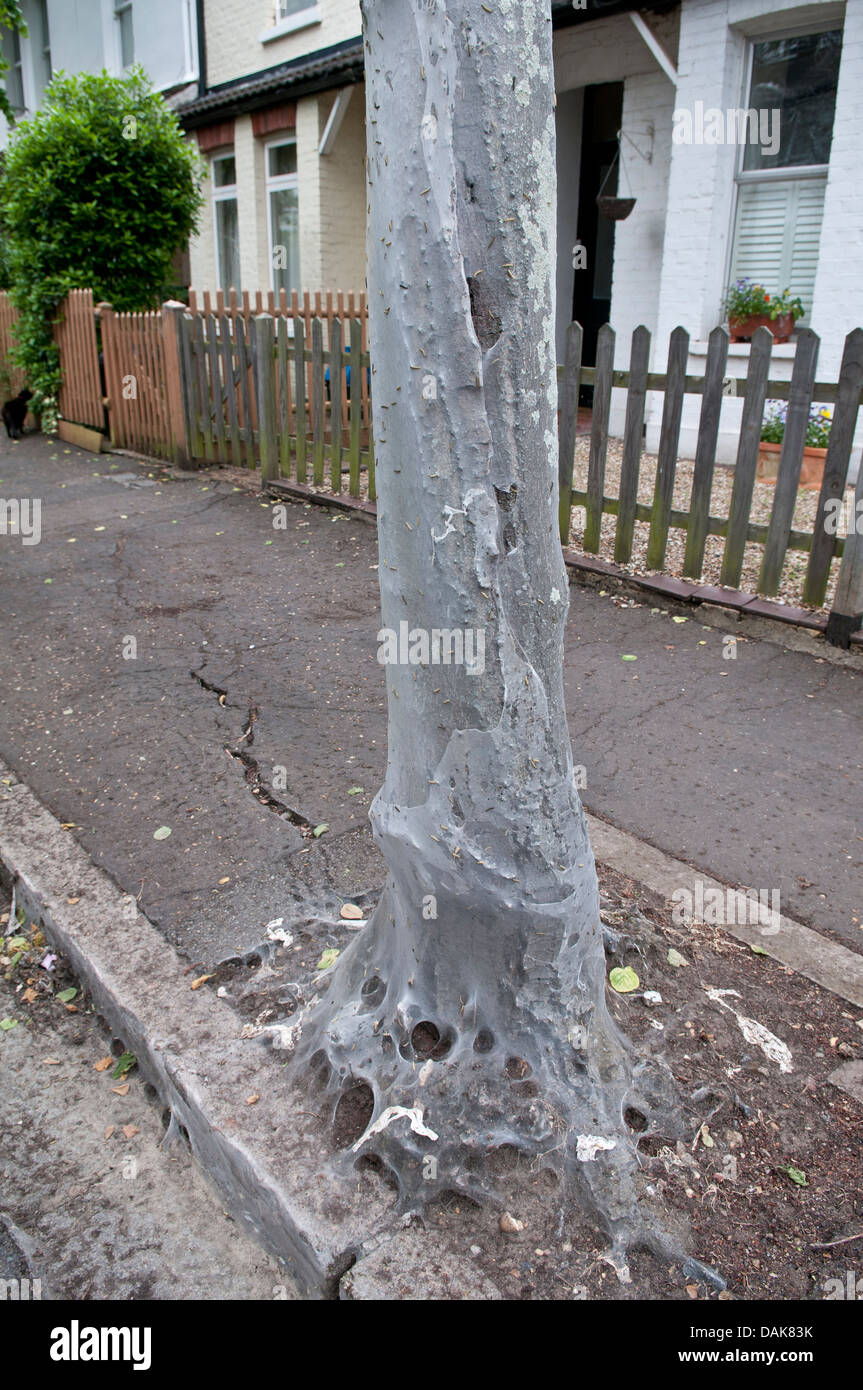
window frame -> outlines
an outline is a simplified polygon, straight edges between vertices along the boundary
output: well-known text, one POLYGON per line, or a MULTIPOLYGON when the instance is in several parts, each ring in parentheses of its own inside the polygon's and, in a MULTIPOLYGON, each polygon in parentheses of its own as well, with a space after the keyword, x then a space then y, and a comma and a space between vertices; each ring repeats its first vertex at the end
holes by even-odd
MULTIPOLYGON (((297 194, 297 213, 299 222, 299 170, 291 174, 270 175, 270 150, 281 146, 292 145, 298 152, 298 142, 295 134, 291 136, 281 135, 265 142, 264 151, 265 193, 267 208, 267 224, 268 252, 270 267, 270 287, 278 299, 280 287, 276 282, 276 270, 273 253, 275 244, 273 224, 272 193, 287 190, 295 190, 297 194)), ((299 264, 299 225, 298 234, 297 258, 299 264)))
POLYGON ((120 72, 125 72, 135 64, 134 21, 134 7, 133 0, 114 0, 113 7, 113 14, 116 39, 117 59, 120 72), (123 20, 128 13, 131 29, 131 57, 128 63, 123 62, 123 20))
POLYGON ((280 15, 280 0, 276 1, 274 24, 258 36, 260 43, 265 44, 313 25, 322 23, 323 17, 319 0, 308 0, 302 9, 283 16, 280 15))
POLYGON ((4 53, 9 64, 4 85, 13 113, 17 116, 23 115, 28 111, 27 90, 24 75, 23 53, 20 32, 13 27, 5 31, 4 38, 11 39, 11 53, 4 53), (20 92, 20 105, 16 105, 9 88, 9 81, 11 73, 16 73, 18 85, 20 92))
MULTIPOLYGON (((726 287, 730 284, 735 255, 735 242, 741 188, 748 184, 817 180, 826 184, 829 172, 829 164, 780 166, 764 170, 747 170, 743 168, 746 150, 745 142, 740 142, 735 155, 735 167, 724 283, 726 287)), ((753 69, 756 43, 830 32, 838 28, 842 29, 844 46, 844 22, 825 17, 802 24, 782 27, 759 33, 750 33, 745 36, 746 47, 740 106, 747 111, 750 106, 753 69)), ((811 311, 811 305, 803 322, 808 321, 811 311)), ((841 75, 841 57, 837 85, 841 75)))
MULTIPOLYGON (((218 286, 228 295, 232 287, 239 296, 241 292, 241 283, 232 286, 225 282, 221 260, 221 250, 218 214, 218 205, 222 202, 233 201, 238 208, 238 185, 236 181, 236 156, 234 147, 226 147, 211 154, 210 167, 212 190, 214 245, 216 270, 218 286), (235 166, 233 184, 217 185, 213 171, 216 163, 227 158, 233 159, 235 166)), ((242 276, 239 249, 239 217, 237 221, 238 235, 238 269, 240 283, 242 276)))

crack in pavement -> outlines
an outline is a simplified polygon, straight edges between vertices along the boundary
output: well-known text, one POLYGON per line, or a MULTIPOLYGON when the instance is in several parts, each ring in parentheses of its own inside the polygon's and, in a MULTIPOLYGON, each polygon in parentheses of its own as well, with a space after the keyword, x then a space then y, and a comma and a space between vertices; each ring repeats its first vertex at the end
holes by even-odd
MULTIPOLYGON (((258 714, 257 708, 249 699, 247 723, 233 748, 228 744, 223 745, 226 755, 243 767, 245 781, 253 797, 268 810, 288 820, 299 829, 304 838, 313 840, 315 825, 294 808, 278 800, 266 786, 262 779, 258 762, 248 751, 254 741, 254 727, 258 714)), ((228 694, 226 690, 208 681, 199 671, 192 670, 188 673, 207 691, 216 695, 220 706, 226 707, 228 694)))

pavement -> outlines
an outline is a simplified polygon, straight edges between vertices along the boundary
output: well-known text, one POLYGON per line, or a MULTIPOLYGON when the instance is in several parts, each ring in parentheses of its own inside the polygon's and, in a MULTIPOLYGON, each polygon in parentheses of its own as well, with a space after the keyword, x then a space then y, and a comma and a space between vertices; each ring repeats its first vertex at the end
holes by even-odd
MULTIPOLYGON (((205 965, 252 948, 285 904, 326 884, 348 894, 379 886, 384 869, 366 831, 368 807, 386 769, 384 675, 376 660, 378 615, 376 535, 367 517, 286 503, 284 530, 274 526, 273 507, 230 472, 178 475, 119 456, 91 455, 35 435, 0 451, 0 498, 41 498, 40 544, 0 533, 0 755, 183 955, 205 965)), ((863 658, 765 622, 738 622, 719 612, 633 600, 574 583, 566 643, 566 699, 576 761, 585 768, 584 802, 592 813, 729 884, 780 890, 782 912, 859 952, 863 946, 863 738, 863 658)))

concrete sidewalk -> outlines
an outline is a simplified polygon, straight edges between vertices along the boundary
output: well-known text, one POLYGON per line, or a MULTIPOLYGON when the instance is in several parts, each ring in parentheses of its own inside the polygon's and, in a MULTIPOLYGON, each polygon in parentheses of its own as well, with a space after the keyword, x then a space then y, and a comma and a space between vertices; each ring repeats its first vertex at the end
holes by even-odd
MULTIPOLYGON (((207 963, 258 944, 263 924, 324 887, 351 894, 380 884, 382 865, 365 830, 368 806, 384 775, 386 748, 384 686, 375 637, 379 625, 375 529, 361 516, 291 504, 287 530, 274 530, 269 507, 226 474, 173 477, 119 457, 87 455, 33 436, 0 453, 0 498, 42 498, 42 538, 38 546, 0 535, 0 607, 3 629, 0 753, 156 925, 190 958, 207 963)), ((736 659, 725 659, 727 632, 698 610, 619 605, 610 594, 573 586, 566 655, 567 702, 576 760, 586 768, 585 803, 591 811, 726 882, 781 891, 782 911, 860 951, 863 938, 862 660, 859 653, 788 649, 788 631, 739 625, 736 659)))

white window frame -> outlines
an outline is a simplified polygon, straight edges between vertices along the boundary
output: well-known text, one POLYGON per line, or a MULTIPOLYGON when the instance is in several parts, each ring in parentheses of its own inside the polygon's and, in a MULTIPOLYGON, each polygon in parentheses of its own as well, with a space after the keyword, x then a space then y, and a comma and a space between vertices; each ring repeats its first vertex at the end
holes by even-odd
POLYGON ((270 150, 282 146, 290 144, 297 148, 297 136, 281 136, 268 141, 264 147, 265 193, 267 208, 268 251, 270 266, 270 285, 274 293, 278 296, 278 287, 276 281, 276 269, 273 261, 274 237, 271 193, 289 189, 296 189, 299 203, 299 179, 298 170, 295 174, 271 176, 270 171, 270 150))
MULTIPOLYGON (((221 264, 219 227, 218 222, 218 203, 233 200, 238 206, 238 186, 236 181, 230 185, 217 186, 212 172, 214 166, 220 159, 233 158, 235 162, 235 178, 236 176, 236 155, 234 147, 226 147, 212 153, 210 162, 212 184, 213 222, 215 261, 218 286, 228 295, 232 287, 240 296, 241 284, 232 286, 226 283, 221 264)), ((242 279, 242 274, 240 269, 240 279, 242 279)))
POLYGON ((287 14, 282 14, 280 0, 276 0, 274 24, 258 36, 260 43, 266 44, 284 36, 322 22, 322 17, 321 7, 317 0, 311 0, 303 9, 287 14))
POLYGON ((118 73, 124 73, 135 64, 134 23, 134 9, 133 0, 114 0, 113 13, 118 73), (130 14, 132 25, 132 55, 131 60, 128 64, 124 64, 123 59, 122 30, 122 18, 126 13, 130 14))
MULTIPOLYGON (((771 181, 788 182, 807 179, 827 181, 830 164, 785 166, 763 170, 747 170, 743 168, 746 150, 746 143, 741 143, 736 155, 734 181, 724 286, 730 286, 735 254, 735 238, 740 190, 743 185, 771 181)), ((771 29, 766 33, 747 34, 741 105, 744 110, 749 110, 755 47, 756 43, 820 33, 840 27, 844 30, 844 21, 826 17, 800 25, 771 29)), ((807 320, 812 312, 809 305, 807 320)))
MULTIPOLYGON (((51 52, 50 25, 50 19, 48 7, 48 0, 37 0, 37 4, 40 11, 39 21, 42 28, 41 58, 47 69, 49 83, 53 76, 53 66, 51 52)), ((34 65, 34 77, 35 75, 35 63, 34 65)))

